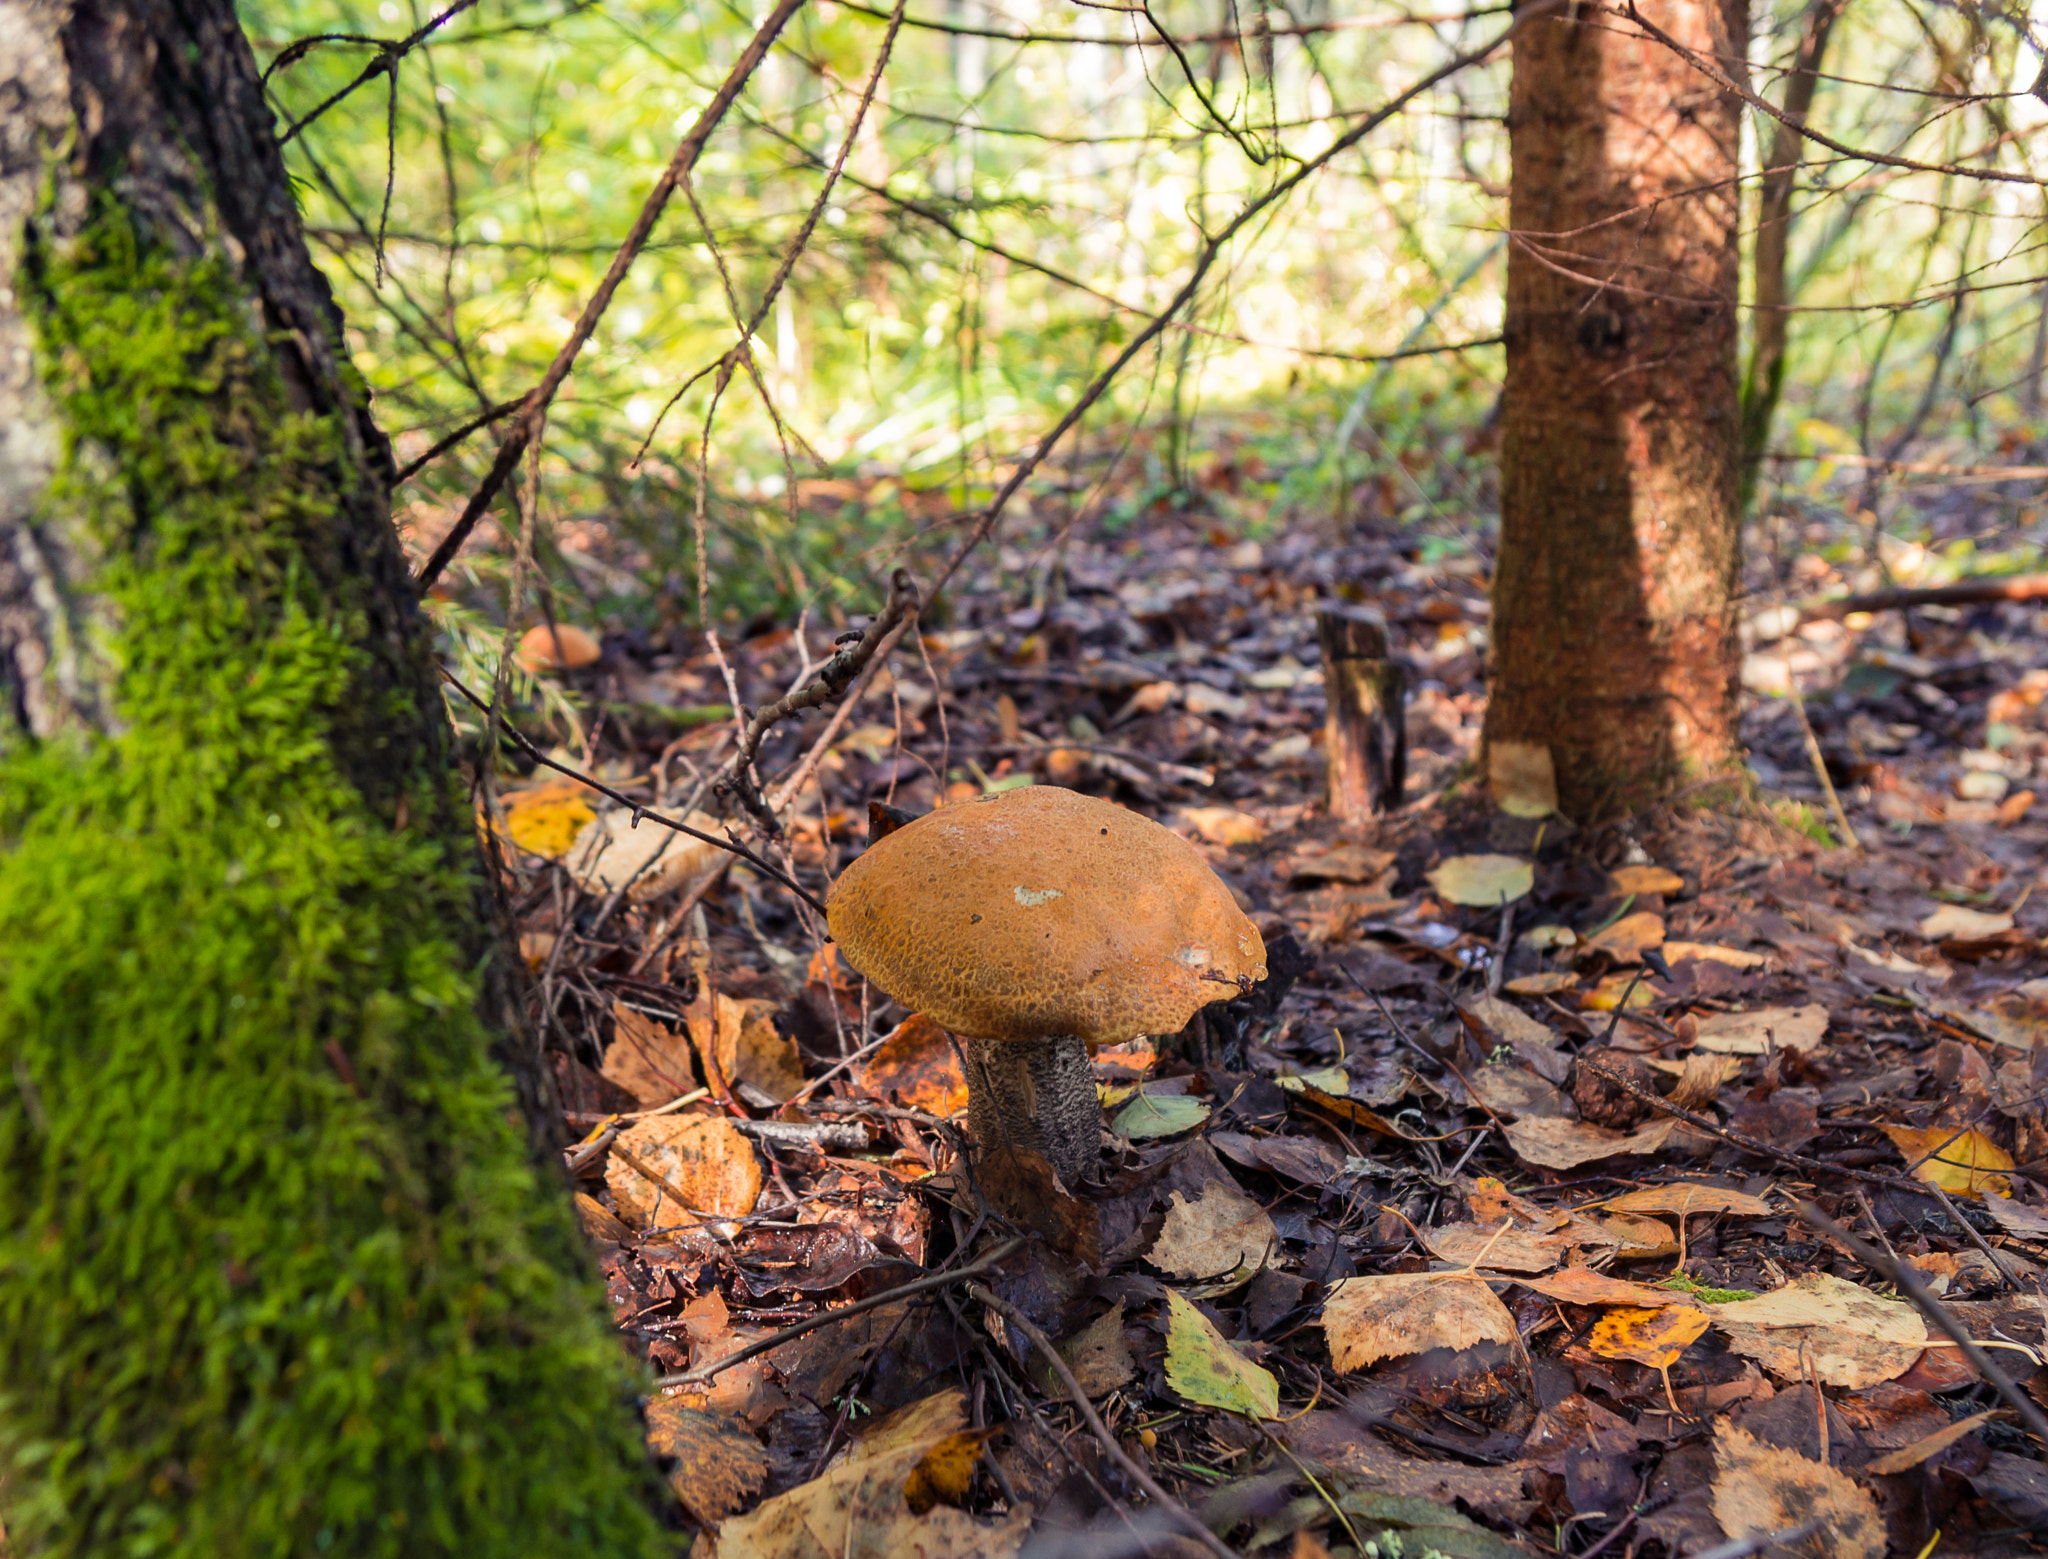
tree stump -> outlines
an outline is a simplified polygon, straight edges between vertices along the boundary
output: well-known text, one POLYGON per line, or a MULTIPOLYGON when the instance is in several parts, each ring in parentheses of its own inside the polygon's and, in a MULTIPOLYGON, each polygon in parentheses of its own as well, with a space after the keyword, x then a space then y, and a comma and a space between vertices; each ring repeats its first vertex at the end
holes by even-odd
POLYGON ((1350 608, 1318 612, 1318 632, 1324 668, 1327 709, 1325 732, 1329 808, 1333 816, 1355 824, 1399 805, 1405 780, 1404 671, 1390 656, 1385 624, 1377 616, 1350 608))

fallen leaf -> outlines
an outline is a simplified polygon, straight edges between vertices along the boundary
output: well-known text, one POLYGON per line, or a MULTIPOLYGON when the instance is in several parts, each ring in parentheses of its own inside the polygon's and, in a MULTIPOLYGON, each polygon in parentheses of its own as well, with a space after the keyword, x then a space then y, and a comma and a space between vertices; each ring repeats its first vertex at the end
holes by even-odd
POLYGON ((1390 850, 1373 849, 1358 843, 1345 843, 1295 856, 1286 865, 1289 887, 1302 887, 1324 882, 1335 882, 1358 885, 1371 884, 1391 889, 1392 880, 1387 874, 1395 867, 1396 853, 1390 850))
POLYGON ((685 1405, 673 1397, 654 1397, 646 1407, 646 1441, 655 1454, 676 1459, 679 1465, 669 1474, 669 1482, 690 1517, 700 1525, 715 1527, 760 1491, 768 1469, 768 1454, 757 1440, 728 1417, 685 1405))
POLYGON ((1563 1227, 1569 1222, 1570 1214, 1548 1210, 1512 1192, 1497 1177, 1483 1176, 1475 1179, 1466 1189, 1467 1200, 1473 1220, 1489 1227, 1497 1227, 1501 1222, 1513 1220, 1523 1227, 1549 1232, 1563 1227))
POLYGON ((1659 989, 1651 980, 1640 979, 1634 971, 1611 974, 1603 979, 1591 990, 1580 995, 1578 1004, 1581 1010, 1611 1012, 1625 1000, 1630 1008, 1652 1005, 1658 998, 1659 989))
POLYGON ((1713 1307, 1710 1313, 1714 1326, 1726 1335, 1732 1350, 1754 1359, 1781 1379, 1804 1379, 1810 1366, 1822 1382, 1858 1391, 1904 1374, 1927 1346, 1927 1331, 1917 1310, 1826 1274, 1814 1273, 1759 1298, 1713 1307))
POLYGON ((1603 1204, 1609 1211, 1627 1213, 1663 1213, 1685 1215, 1708 1213, 1727 1213, 1742 1216, 1770 1216, 1771 1209, 1762 1198, 1716 1186, 1682 1182, 1630 1192, 1611 1199, 1603 1204))
POLYGON ((1862 1469, 1866 1475, 1887 1476, 1907 1471, 1933 1458, 1996 1416, 1998 1410, 1985 1410, 1948 1424, 1904 1447, 1876 1458, 1862 1469))
POLYGON ((1164 1373, 1168 1386, 1185 1400, 1262 1419, 1278 1415, 1278 1384, 1274 1376, 1239 1353, 1192 1303, 1169 1289, 1168 1298, 1169 1321, 1164 1373))
POLYGON ((1208 1278, 1263 1265, 1279 1243, 1279 1235, 1266 1211, 1228 1178, 1211 1181, 1193 1203, 1180 1190, 1172 1191, 1160 1234, 1146 1255, 1152 1264, 1172 1276, 1190 1279, 1208 1278))
POLYGON ((1535 1116, 1567 1117, 1574 1113, 1574 1107, 1563 1093, 1551 1083, 1519 1065, 1489 1063, 1471 1071, 1466 1078, 1473 1096, 1488 1110, 1506 1117, 1535 1116))
POLYGON ((1546 818, 1557 809, 1558 798, 1552 750, 1545 744, 1497 740, 1487 743, 1488 786, 1498 808, 1512 816, 1530 819, 1546 818))
POLYGON ((628 1091, 642 1107, 658 1107, 697 1087, 689 1043, 671 1029, 615 1000, 613 1005, 614 1037, 604 1054, 601 1075, 628 1091))
POLYGON ((966 1504, 972 1485, 974 1473, 988 1440, 1001 1431, 997 1428, 957 1431, 928 1450, 910 1473, 904 1485, 904 1500, 912 1513, 922 1516, 939 1504, 960 1508, 966 1504))
POLYGON ((510 795, 504 799, 505 832, 522 852, 557 860, 571 848, 579 832, 596 817, 583 786, 565 783, 545 785, 510 795))
POLYGON ((813 1480, 766 1501, 753 1513, 728 1519, 716 1534, 714 1559, 940 1559, 1010 1559, 1021 1548, 1032 1521, 1031 1506, 1023 1503, 995 1522, 986 1522, 942 1504, 920 1514, 911 1510, 905 1496, 909 1479, 933 1446, 912 1444, 841 1462, 813 1480))
POLYGON ((1919 931, 1925 940, 1967 939, 1993 936, 2013 929, 2014 921, 2010 914, 1984 912, 1953 904, 1944 904, 1920 922, 1919 931))
POLYGON ((1406 1274, 1347 1278, 1332 1287, 1321 1316, 1336 1370, 1345 1373, 1383 1359, 1407 1356, 1438 1348, 1462 1350, 1482 1342, 1513 1343, 1518 1335, 1513 1316, 1483 1281, 1444 1274, 1406 1274))
POLYGON ((1652 912, 1644 911, 1624 916, 1586 940, 1583 946, 1592 951, 1604 953, 1616 962, 1631 965, 1641 962, 1643 951, 1661 947, 1664 940, 1664 922, 1662 916, 1652 912))
POLYGON ((587 1194, 579 1191, 575 1194, 574 1203, 578 1223, 586 1237, 595 1242, 622 1244, 632 1239, 632 1230, 601 1204, 587 1194))
POLYGON ((1462 1266, 1476 1265, 1495 1271, 1541 1274, 1560 1263, 1569 1244, 1560 1236, 1513 1229, 1499 1224, 1489 1228, 1473 1223, 1442 1226, 1421 1231, 1423 1244, 1434 1256, 1462 1266))
POLYGON ((1562 971, 1548 971, 1523 976, 1507 981, 1504 988, 1513 994, 1527 996, 1540 996, 1556 994, 1573 989, 1578 983, 1578 976, 1562 971))
POLYGON ((1132 718, 1159 713, 1179 697, 1181 689, 1172 681, 1160 680, 1141 685, 1110 721, 1111 726, 1119 725, 1132 718))
MULTIPOLYGON (((600 815, 582 829, 564 863, 583 891, 596 897, 607 897, 624 886, 628 902, 643 903, 680 888, 687 891, 732 858, 728 851, 665 826, 643 815, 637 829, 634 825, 635 812, 623 808, 600 815)), ((722 838, 722 823, 708 814, 693 811, 679 820, 700 831, 722 838)))
POLYGON ((1819 1049, 1829 1021, 1825 1007, 1817 1003, 1794 1008, 1772 1007, 1740 1012, 1714 1014, 1700 1022, 1696 1042, 1698 1048, 1721 1054, 1763 1054, 1772 1048, 1810 1053, 1819 1049))
POLYGON ((1488 1049, 1504 1041, 1535 1073, 1552 1083, 1561 1083, 1568 1074, 1572 1059, 1557 1048, 1559 1035, 1512 1004, 1485 994, 1461 1001, 1455 1009, 1467 1029, 1488 1049))
POLYGON ((1986 1198, 1986 1209, 1997 1222, 2009 1232, 2037 1241, 2048 1240, 2048 1216, 2037 1209, 2009 1198, 1986 1198))
POLYGON ((1595 1323, 1587 1345, 1598 1356, 1633 1361, 1656 1369, 1667 1369, 1709 1328, 1709 1319, 1702 1310, 1684 1306, 1663 1305, 1654 1308, 1626 1306, 1611 1308, 1595 1323))
POLYGON ((1526 1117, 1503 1128, 1511 1147, 1524 1162, 1546 1168, 1569 1169, 1610 1156, 1655 1154, 1663 1149, 1676 1124, 1670 1119, 1652 1121, 1629 1135, 1576 1120, 1553 1117, 1526 1117))
POLYGON ((1757 968, 1768 964, 1768 958, 1764 955, 1717 945, 1685 941, 1666 941, 1661 950, 1668 963, 1675 965, 1689 959, 1714 962, 1737 968, 1757 968))
POLYGON ((1145 1140, 1175 1135, 1194 1128, 1209 1118, 1211 1108, 1200 1099, 1184 1094, 1152 1094, 1141 1091, 1111 1119, 1111 1128, 1132 1141, 1145 1140))
POLYGON ((1330 1066, 1301 1073, 1276 1076, 1274 1080, 1284 1091, 1299 1093, 1312 1089, 1341 1096, 1348 1093, 1350 1081, 1348 1070, 1341 1066, 1330 1066))
MULTIPOLYGON (((1738 1058, 1707 1052, 1696 1052, 1679 1062, 1646 1057, 1646 1065, 1674 1076, 1676 1083, 1667 1096, 1670 1103, 1682 1108, 1697 1110, 1716 1099, 1722 1087, 1740 1074, 1742 1063, 1738 1058)), ((1780 1094, 1791 1092, 1781 1088, 1780 1094)))
POLYGON ((610 1156, 605 1177, 622 1219, 643 1228, 650 1225, 659 1209, 663 1223, 684 1223, 700 1216, 728 1218, 750 1214, 758 1201, 763 1182, 761 1166, 749 1141, 723 1117, 678 1115, 642 1120, 620 1135, 616 1143, 665 1178, 675 1190, 653 1184, 614 1150, 610 1156), (679 1194, 684 1206, 675 1205, 679 1194))
POLYGON ((906 1449, 916 1449, 920 1454, 968 1425, 966 1394, 957 1389, 948 1389, 904 1405, 869 1421, 835 1457, 833 1466, 851 1460, 879 1458, 906 1449))
POLYGON ((1086 1395, 1095 1398, 1126 1384, 1136 1377, 1137 1370, 1125 1332, 1125 1306, 1121 1299, 1110 1310, 1059 1346, 1060 1351, 1086 1395))
POLYGON ((1371 1434, 1361 1434, 1358 1424, 1343 1412, 1315 1410, 1295 1421, 1275 1426, 1276 1432, 1303 1460, 1326 1465, 1353 1488, 1374 1493, 1404 1495, 1433 1501, 1446 1509, 1455 1501, 1477 1510, 1500 1511, 1523 1497, 1523 1473, 1520 1465, 1477 1466, 1404 1454, 1371 1434))
POLYGON ((1684 878, 1666 868, 1654 865, 1626 865, 1613 870, 1610 875, 1615 891, 1624 895, 1671 895, 1683 890, 1684 878))
POLYGON ((1451 857, 1425 875, 1438 896, 1448 902, 1471 907, 1496 908, 1526 896, 1533 888, 1533 866, 1522 858, 1494 854, 1451 857))
POLYGON ((1180 816, 1207 842, 1225 847, 1255 844, 1266 838, 1267 826, 1264 820, 1230 806, 1180 808, 1180 816))
POLYGON ((1909 1163, 1920 1160, 1911 1171, 1914 1178, 1952 1192, 1982 1199, 1992 1196, 2008 1198, 2012 1195, 2011 1184, 1999 1171, 2015 1168, 2012 1157, 1977 1130, 1941 1126, 1924 1128, 1887 1124, 1880 1127, 1909 1163))
POLYGON ((1519 1279, 1523 1286, 1560 1302, 1584 1306, 1616 1305, 1647 1309, 1694 1304, 1690 1296, 1680 1292, 1664 1290, 1612 1277, 1584 1266, 1568 1266, 1548 1276, 1519 1279))
POLYGON ((1883 1559, 1886 1549, 1884 1526, 1873 1497, 1843 1472, 1756 1437, 1726 1422, 1716 1431, 1714 1448, 1716 1470, 1712 1499, 1713 1515, 1731 1540, 1756 1538, 1819 1521, 1819 1529, 1797 1542, 1772 1546, 1762 1551, 1770 1555, 1807 1554, 1819 1559, 1883 1559))
POLYGON ((959 1050, 948 1033, 924 1014, 913 1014, 896 1027, 867 1060, 852 1069, 853 1085, 864 1094, 886 1103, 890 1100, 943 1117, 951 1117, 966 1109, 968 1088, 959 1050))
POLYGON ((1679 1247, 1675 1234, 1671 1227, 1654 1218, 1638 1214, 1619 1214, 1583 1218, 1577 1221, 1598 1231, 1599 1238, 1615 1248, 1617 1260, 1649 1259, 1676 1254, 1679 1247))

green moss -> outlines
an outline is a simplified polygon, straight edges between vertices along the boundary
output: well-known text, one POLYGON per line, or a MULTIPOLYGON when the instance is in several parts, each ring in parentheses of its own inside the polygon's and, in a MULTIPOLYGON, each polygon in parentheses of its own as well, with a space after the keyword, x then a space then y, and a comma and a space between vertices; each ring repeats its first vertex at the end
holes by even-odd
POLYGON ((662 1551, 631 1403, 632 1371, 609 1332, 563 1196, 535 1173, 507 1080, 489 1060, 463 924, 472 912, 460 803, 445 772, 393 776, 409 807, 375 809, 347 779, 342 749, 370 720, 419 721, 418 693, 373 686, 359 601, 313 580, 306 559, 333 542, 345 469, 335 427, 297 411, 229 267, 145 252, 114 212, 69 253, 22 279, 70 446, 49 517, 89 534, 103 555, 92 581, 115 621, 115 737, 39 744, 0 731, 0 1503, 18 1552, 106 1555, 636 1555, 662 1551))

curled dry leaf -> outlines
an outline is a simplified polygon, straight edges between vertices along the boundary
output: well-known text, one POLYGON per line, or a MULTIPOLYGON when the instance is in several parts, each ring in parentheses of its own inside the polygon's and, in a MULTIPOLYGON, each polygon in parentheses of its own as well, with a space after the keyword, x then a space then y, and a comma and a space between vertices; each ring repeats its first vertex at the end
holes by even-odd
POLYGON ((1490 854, 1450 857, 1425 875, 1438 896, 1448 902, 1469 907, 1494 908, 1526 897, 1533 887, 1533 866, 1529 861, 1511 856, 1490 854))
POLYGON ((1583 1266, 1570 1266, 1546 1277, 1533 1277, 1520 1280, 1523 1286, 1560 1302, 1585 1306, 1628 1306, 1644 1310, 1673 1306, 1687 1306, 1695 1303, 1689 1295, 1615 1278, 1583 1266))
POLYGON ((1667 1369, 1709 1328, 1709 1317, 1699 1308, 1681 1305, 1662 1305, 1654 1307, 1619 1306, 1608 1310, 1595 1325, 1587 1343, 1592 1352, 1603 1357, 1633 1361, 1656 1369, 1667 1369))
POLYGON ((1136 1377, 1137 1369, 1125 1333, 1125 1305, 1119 1299, 1111 1309, 1060 1345, 1060 1351, 1085 1393, 1093 1399, 1126 1384, 1136 1377))
POLYGON ((1435 1348, 1466 1349, 1482 1342, 1513 1343, 1518 1335, 1513 1316, 1483 1281, 1449 1274, 1410 1274, 1349 1278, 1334 1286, 1326 1302, 1322 1319, 1335 1367, 1343 1373, 1386 1359, 1421 1353, 1435 1348))
POLYGON ((854 1085, 862 1092, 885 1103, 890 1100, 948 1118, 966 1109, 967 1083, 959 1050, 948 1033, 923 1014, 912 1014, 893 1030, 869 1059, 853 1069, 854 1085))
POLYGON ((1952 904, 1945 904, 1923 919, 1918 926, 1921 936, 1930 941, 1954 939, 1961 940, 1994 936, 2013 929, 2014 920, 2011 914, 1983 912, 1952 904))
POLYGON ((1993 1409, 1979 1412, 1945 1425, 1904 1447, 1881 1456, 1868 1463, 1864 1470, 1867 1475, 1886 1476, 1904 1472, 1933 1458, 1996 1416, 1999 1410, 1993 1409))
POLYGON ((1822 1383, 1860 1390, 1897 1377, 1911 1367, 1927 1345, 1926 1327, 1917 1310, 1826 1274, 1814 1273, 1760 1298, 1716 1306, 1710 1312, 1714 1326, 1726 1336, 1731 1349, 1755 1360, 1781 1379, 1802 1380, 1810 1367, 1822 1383))
POLYGON ((1491 1229, 1472 1222, 1422 1230, 1422 1241, 1426 1248, 1440 1259, 1462 1265, 1477 1265, 1493 1271, 1540 1273, 1557 1266, 1571 1243, 1564 1235, 1532 1233, 1496 1224, 1491 1229))
POLYGON ((1667 940, 1661 950, 1668 963, 1675 965, 1687 959, 1715 962, 1739 969, 1759 968, 1769 962, 1765 955, 1704 943, 1667 940))
POLYGON ((614 1151, 609 1160, 605 1178, 623 1220, 640 1227, 649 1227, 659 1209, 662 1223, 688 1221, 692 1216, 735 1217, 752 1212, 764 1183, 761 1167, 748 1140, 722 1117, 679 1115, 644 1119, 620 1135, 617 1143, 667 1180, 674 1190, 652 1183, 614 1151), (675 1206, 677 1193, 684 1199, 683 1208, 675 1206))
POLYGON ((1263 1208, 1227 1178, 1210 1181, 1196 1201, 1189 1202, 1181 1190, 1172 1192, 1159 1236, 1147 1253, 1148 1261, 1171 1276, 1192 1279, 1208 1278, 1263 1265, 1280 1240, 1274 1224, 1263 1208))
POLYGON ((776 1002, 761 998, 734 999, 723 992, 715 992, 716 1025, 706 1013, 703 995, 693 1002, 687 1022, 691 1038, 706 1077, 714 1077, 728 1086, 743 1081, 759 1088, 781 1101, 800 1091, 804 1078, 794 1042, 775 1027, 776 1002))
POLYGON ((739 1509, 760 1490, 767 1474, 768 1455, 760 1443, 730 1418, 687 1405, 673 1397, 655 1397, 646 1408, 646 1441, 654 1452, 678 1462, 669 1475, 671 1486, 691 1518, 703 1526, 715 1526, 739 1509))
POLYGON ((650 1017, 614 1001, 614 1037, 603 1058, 602 1075, 626 1090, 644 1107, 659 1107, 696 1087, 690 1047, 679 1035, 650 1017))
POLYGON ((1258 843, 1266 837, 1267 826, 1264 820, 1230 806, 1181 808, 1180 817, 1207 842, 1226 847, 1258 843))
POLYGON ((1762 1198, 1716 1186, 1682 1182, 1625 1193, 1606 1202, 1605 1207, 1612 1212, 1690 1215, 1704 1213, 1727 1213, 1742 1216, 1769 1216, 1770 1208, 1762 1198))
POLYGON ((1574 1120, 1550 1117, 1531 1117, 1509 1123, 1504 1130, 1511 1146, 1522 1161, 1545 1168, 1568 1169, 1616 1155, 1649 1155, 1662 1151, 1676 1124, 1669 1119, 1650 1122, 1632 1133, 1625 1134, 1574 1120))
POLYGON ((2013 1157, 1977 1130, 1948 1127, 1918 1128, 1888 1124, 1881 1128, 1910 1164, 1917 1161, 1912 1171, 1914 1178, 1952 1192, 1982 1199, 2011 1197, 2011 1184, 1999 1171, 2014 1169, 2013 1157))
POLYGON ((1244 1357, 1189 1300, 1168 1290, 1168 1335, 1165 1364, 1167 1386, 1184 1398, 1198 1404, 1260 1418, 1272 1418, 1278 1415, 1278 1382, 1272 1374, 1244 1357))
POLYGON ((1564 971, 1548 971, 1518 977, 1507 981, 1504 988, 1512 994, 1535 997, 1557 994, 1574 989, 1578 983, 1578 976, 1564 971))
POLYGON ((1618 963, 1630 965, 1641 963, 1644 951, 1662 947, 1665 927, 1662 915, 1645 911, 1625 915, 1586 940, 1584 946, 1590 951, 1604 953, 1618 963))
POLYGON ((1731 1540, 1753 1539, 1820 1521, 1820 1529, 1799 1541, 1763 1550, 1768 1554, 1803 1554, 1818 1559, 1883 1559, 1886 1549, 1884 1526, 1873 1497, 1844 1473, 1780 1446, 1759 1439, 1728 1423, 1717 1428, 1714 1445, 1716 1471, 1712 1501, 1713 1514, 1731 1540))
POLYGON ((1716 1014, 1700 1022, 1696 1042, 1699 1049, 1724 1054, 1763 1054, 1772 1049, 1809 1053, 1819 1049, 1829 1023, 1826 1009, 1817 1003, 1794 1008, 1773 1007, 1741 1012, 1716 1014))

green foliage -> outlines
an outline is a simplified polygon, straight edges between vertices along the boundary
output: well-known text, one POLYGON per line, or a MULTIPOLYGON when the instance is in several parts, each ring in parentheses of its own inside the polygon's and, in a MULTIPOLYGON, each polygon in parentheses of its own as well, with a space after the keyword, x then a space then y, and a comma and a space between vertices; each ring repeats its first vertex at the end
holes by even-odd
POLYGON ((114 617, 118 735, 95 743, 0 737, 0 1385, 0 1476, 10 1537, 30 1553, 164 1556, 649 1554, 660 1551, 623 1357, 607 1333, 565 1198, 537 1176, 506 1079, 488 1058, 462 926, 471 904, 463 841, 418 820, 462 817, 445 773, 401 775, 409 802, 393 824, 344 779, 334 741, 370 699, 385 720, 426 719, 407 692, 366 686, 359 604, 312 587, 298 559, 335 519, 343 465, 331 425, 296 412, 225 266, 140 252, 121 215, 109 214, 67 255, 15 283, 31 298, 70 448, 51 511, 81 521, 104 555, 94 579, 114 617))

